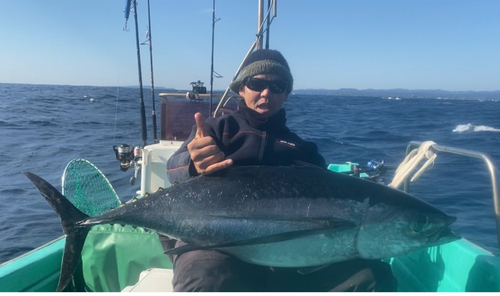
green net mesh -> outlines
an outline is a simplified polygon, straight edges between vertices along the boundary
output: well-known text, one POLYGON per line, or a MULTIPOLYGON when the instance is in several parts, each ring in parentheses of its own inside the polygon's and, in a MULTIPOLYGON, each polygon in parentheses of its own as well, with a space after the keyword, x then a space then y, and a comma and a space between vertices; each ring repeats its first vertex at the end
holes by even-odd
MULTIPOLYGON (((149 268, 172 268, 172 264, 166 255, 164 255, 162 246, 156 233, 145 230, 139 227, 116 225, 97 225, 92 228, 87 237, 82 252, 82 272, 85 288, 91 291, 102 292, 106 291, 119 292, 127 286, 136 284, 141 272, 149 268)), ((74 159, 68 163, 63 174, 62 183, 62 193, 80 210, 90 216, 94 216, 107 212, 112 208, 118 207, 121 203, 115 191, 107 179, 99 169, 89 161, 84 159, 74 159)))
POLYGON ((121 203, 114 189, 102 172, 93 164, 89 161, 85 159, 74 159, 68 163, 63 174, 62 181, 62 193, 81 211, 90 216, 95 216, 109 211, 110 209, 118 207, 121 203))

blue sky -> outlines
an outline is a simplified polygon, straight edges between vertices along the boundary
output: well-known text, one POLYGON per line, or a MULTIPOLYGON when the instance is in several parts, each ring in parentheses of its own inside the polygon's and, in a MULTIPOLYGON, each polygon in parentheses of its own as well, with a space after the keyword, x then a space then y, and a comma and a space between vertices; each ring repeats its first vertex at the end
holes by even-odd
MULTIPOLYGON (((270 47, 281 51, 288 60, 295 79, 295 88, 336 88, 380 89, 395 88, 491 91, 500 89, 500 0, 279 0, 278 5, 278 17, 272 23, 270 47)), ((0 15, 0 39, 2 43, 0 58, 0 83, 17 83, 113 86, 138 85, 134 22, 131 14, 128 32, 123 30, 125 0, 2 0, 0 15)), ((210 79, 212 0, 150 0, 152 13, 155 85, 188 90, 191 81, 202 80, 208 86, 210 79)), ((241 61, 254 40, 257 28, 257 0, 216 0, 216 16, 221 19, 216 25, 215 48, 215 70, 225 77, 214 80, 214 89, 224 89, 231 80, 241 61)), ((147 0, 138 0, 139 34, 143 42, 147 26, 147 0)), ((141 46, 144 85, 151 83, 148 46, 141 46)))

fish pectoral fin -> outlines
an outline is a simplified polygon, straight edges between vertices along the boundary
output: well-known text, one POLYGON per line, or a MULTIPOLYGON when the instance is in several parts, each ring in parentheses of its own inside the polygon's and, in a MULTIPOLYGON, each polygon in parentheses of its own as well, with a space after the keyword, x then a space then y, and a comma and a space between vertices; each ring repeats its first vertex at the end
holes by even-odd
POLYGON ((165 254, 170 255, 178 255, 190 251, 198 250, 217 249, 241 246, 245 246, 281 242, 314 235, 329 235, 338 231, 350 228, 355 227, 354 223, 344 220, 337 220, 334 223, 330 221, 321 227, 300 230, 280 233, 237 241, 206 246, 200 246, 192 244, 188 244, 183 246, 165 251, 165 254))
POLYGON ((317 266, 306 267, 302 267, 297 270, 297 274, 298 273, 303 275, 312 273, 325 268, 333 264, 334 263, 330 263, 326 264, 317 266))

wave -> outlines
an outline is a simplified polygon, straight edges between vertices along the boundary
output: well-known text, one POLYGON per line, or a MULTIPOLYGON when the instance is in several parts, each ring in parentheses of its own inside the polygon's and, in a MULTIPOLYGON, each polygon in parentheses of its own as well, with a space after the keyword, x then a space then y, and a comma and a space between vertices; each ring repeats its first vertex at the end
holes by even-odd
POLYGON ((112 94, 106 94, 101 97, 99 98, 102 99, 111 99, 109 98, 114 99, 118 98, 115 96, 117 95, 112 94))
POLYGON ((0 193, 5 196, 12 195, 20 195, 26 192, 26 190, 21 188, 8 188, 10 189, 6 189, 0 190, 0 193))
POLYGON ((27 120, 27 125, 32 126, 41 127, 56 126, 60 126, 52 121, 46 120, 29 120, 28 122, 27 120))
POLYGON ((4 121, 0 121, 0 127, 11 128, 19 127, 19 125, 14 123, 4 121))
POLYGON ((457 125, 453 131, 454 132, 459 132, 457 133, 468 132, 500 132, 500 129, 495 128, 483 125, 475 125, 471 123, 467 123, 469 124, 457 125))

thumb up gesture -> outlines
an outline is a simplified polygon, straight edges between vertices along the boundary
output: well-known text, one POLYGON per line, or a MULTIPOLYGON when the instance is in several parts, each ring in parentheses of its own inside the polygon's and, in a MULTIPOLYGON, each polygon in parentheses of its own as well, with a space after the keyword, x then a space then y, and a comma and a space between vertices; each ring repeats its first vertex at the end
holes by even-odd
POLYGON ((198 112, 194 115, 197 128, 195 137, 187 146, 189 152, 194 165, 199 174, 207 175, 228 167, 233 163, 231 159, 225 159, 225 155, 219 148, 212 137, 208 136, 205 126, 205 120, 202 114, 198 112))

